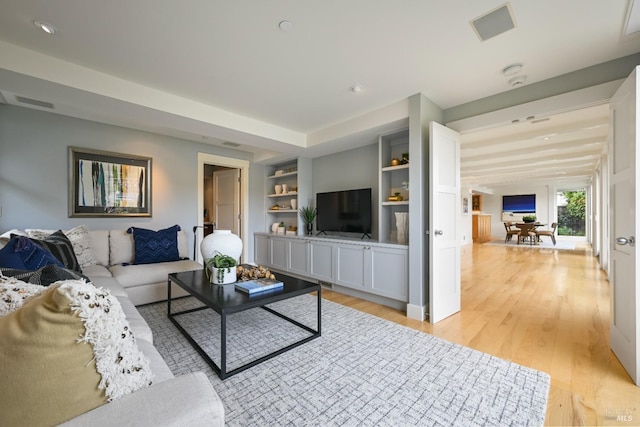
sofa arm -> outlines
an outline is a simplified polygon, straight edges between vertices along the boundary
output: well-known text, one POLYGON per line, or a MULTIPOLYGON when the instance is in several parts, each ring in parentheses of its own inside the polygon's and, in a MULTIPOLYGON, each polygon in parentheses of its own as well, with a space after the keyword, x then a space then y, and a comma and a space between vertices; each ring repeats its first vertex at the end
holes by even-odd
POLYGON ((62 424, 66 427, 77 426, 154 426, 224 426, 224 408, 220 399, 206 376, 203 372, 195 372, 171 379, 154 385, 89 411, 62 424))

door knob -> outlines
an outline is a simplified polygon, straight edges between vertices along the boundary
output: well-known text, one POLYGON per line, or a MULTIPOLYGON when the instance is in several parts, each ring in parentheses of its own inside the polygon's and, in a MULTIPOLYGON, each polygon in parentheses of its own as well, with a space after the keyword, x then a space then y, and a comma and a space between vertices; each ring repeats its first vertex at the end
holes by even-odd
POLYGON ((620 237, 616 238, 616 244, 620 245, 624 245, 629 244, 629 246, 635 246, 635 240, 634 236, 630 236, 629 238, 620 237))
POLYGON ((444 234, 442 230, 435 230, 434 233, 435 235, 439 236, 444 234))

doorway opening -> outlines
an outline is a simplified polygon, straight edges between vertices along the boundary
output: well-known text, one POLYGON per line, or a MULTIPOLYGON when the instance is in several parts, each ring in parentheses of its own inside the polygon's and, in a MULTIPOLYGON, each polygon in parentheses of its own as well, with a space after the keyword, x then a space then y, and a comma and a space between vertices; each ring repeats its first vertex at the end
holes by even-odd
POLYGON ((199 262, 203 262, 202 256, 199 250, 200 243, 205 235, 205 230, 212 233, 214 221, 217 229, 229 229, 240 237, 243 242, 243 248, 241 260, 248 260, 249 246, 248 237, 248 193, 249 161, 203 153, 198 153, 198 167, 197 188, 198 210, 197 220, 194 235, 194 259, 199 262), (208 193, 206 176, 210 176, 210 183, 211 187, 210 196, 204 196, 208 193), (214 190, 218 185, 218 191, 214 190))
POLYGON ((240 189, 240 169, 216 165, 204 164, 204 208, 203 212, 204 230, 204 236, 210 234, 216 229, 231 230, 232 234, 240 235, 240 202, 241 198, 240 189))
POLYGON ((568 189, 558 190, 556 194, 557 202, 558 236, 565 236, 586 237, 586 231, 587 195, 586 189, 568 189))

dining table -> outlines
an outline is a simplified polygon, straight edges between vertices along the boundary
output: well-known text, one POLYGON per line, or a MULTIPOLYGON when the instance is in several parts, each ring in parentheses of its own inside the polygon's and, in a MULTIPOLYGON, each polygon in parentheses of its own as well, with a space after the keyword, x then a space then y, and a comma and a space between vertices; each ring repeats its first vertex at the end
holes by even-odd
MULTIPOLYGON (((515 226, 521 230, 518 239, 518 244, 520 241, 524 241, 528 238, 533 237, 528 235, 531 232, 535 232, 536 228, 547 225, 539 222, 526 223, 516 223, 515 226)), ((531 240, 531 244, 539 244, 540 239, 536 238, 531 240)))

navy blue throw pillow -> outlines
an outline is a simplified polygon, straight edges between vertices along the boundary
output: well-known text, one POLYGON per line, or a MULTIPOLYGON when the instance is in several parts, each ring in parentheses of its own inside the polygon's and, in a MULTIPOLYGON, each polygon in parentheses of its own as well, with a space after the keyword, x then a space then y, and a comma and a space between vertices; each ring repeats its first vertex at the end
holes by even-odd
POLYGON ((55 265, 59 267, 65 267, 60 261, 46 249, 34 243, 28 238, 24 236, 14 236, 4 248, 0 249, 0 267, 3 267, 26 270, 37 270, 48 265, 55 265))
POLYGON ((180 260, 177 241, 177 233, 181 228, 177 225, 168 228, 156 231, 134 227, 130 227, 127 232, 133 234, 135 251, 134 264, 145 264, 156 263, 180 260))

